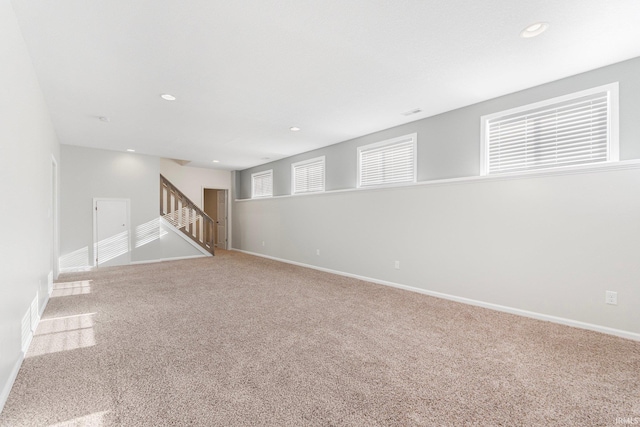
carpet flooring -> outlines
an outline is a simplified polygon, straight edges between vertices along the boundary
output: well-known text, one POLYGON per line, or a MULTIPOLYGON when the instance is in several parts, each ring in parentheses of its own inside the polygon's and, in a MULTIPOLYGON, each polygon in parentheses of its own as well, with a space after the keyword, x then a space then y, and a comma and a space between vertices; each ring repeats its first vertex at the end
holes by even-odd
POLYGON ((233 252, 219 251, 217 257, 102 269, 92 272, 61 275, 0 419, 0 426, 518 426, 612 426, 640 419, 640 343, 611 336, 502 313, 233 252))

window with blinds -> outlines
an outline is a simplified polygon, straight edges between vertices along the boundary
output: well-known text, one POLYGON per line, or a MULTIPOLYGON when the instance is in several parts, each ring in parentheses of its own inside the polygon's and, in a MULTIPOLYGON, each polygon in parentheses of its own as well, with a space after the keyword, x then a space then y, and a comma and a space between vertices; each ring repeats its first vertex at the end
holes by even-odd
POLYGON ((614 131, 617 118, 617 84, 612 84, 535 104, 483 117, 483 160, 482 171, 484 175, 491 174, 510 173, 598 163, 617 160, 617 139, 614 131))
POLYGON ((358 187, 368 187, 400 183, 416 182, 416 157, 417 133, 412 134, 370 145, 358 147, 358 187))
POLYGON ((273 196, 273 171, 271 170, 251 174, 252 190, 252 198, 269 197, 273 196))
POLYGON ((295 163, 292 164, 292 194, 299 194, 315 192, 321 192, 325 190, 325 156, 320 157, 295 163))

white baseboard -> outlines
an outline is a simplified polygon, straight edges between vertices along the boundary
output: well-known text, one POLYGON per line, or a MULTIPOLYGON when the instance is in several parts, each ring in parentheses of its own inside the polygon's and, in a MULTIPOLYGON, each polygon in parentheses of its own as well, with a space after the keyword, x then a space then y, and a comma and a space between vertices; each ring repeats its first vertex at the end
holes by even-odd
POLYGON ((51 293, 47 293, 47 294, 46 298, 39 311, 38 323, 39 323, 48 303, 50 299, 51 293))
MULTIPOLYGON (((31 331, 27 340, 25 347, 21 352, 19 358, 14 365, 9 377, 0 394, 0 413, 1 413, 8 398, 19 371, 28 351, 34 335, 34 331, 31 331)), ((47 296, 39 311, 36 326, 32 329, 37 329, 37 327, 45 310, 50 298, 50 294, 47 292, 47 296)))
POLYGON ((389 286, 440 298, 508 313, 574 327, 598 332, 633 340, 640 341, 640 333, 636 333, 560 317, 500 305, 457 296, 423 289, 392 282, 321 267, 266 255, 233 248, 231 250, 290 264, 357 279, 378 284, 389 286))
POLYGON ((20 358, 16 361, 8 379, 4 386, 0 395, 0 413, 1 413, 5 405, 17 376, 21 366, 24 359, 24 353, 21 353, 20 358))
MULTIPOLYGON (((177 257, 154 259, 150 260, 134 261, 129 262, 130 265, 143 264, 167 261, 196 258, 206 256, 211 256, 213 255, 191 239, 186 236, 183 232, 174 226, 168 221, 160 216, 159 219, 161 226, 171 230, 200 252, 203 255, 193 255, 181 257, 177 257)), ((83 272, 92 271, 97 267, 91 266, 80 266, 76 267, 60 268, 60 273, 64 273, 83 272)))
MULTIPOLYGON (((203 254, 175 257, 155 259, 135 261, 132 261, 128 264, 123 265, 133 265, 154 263, 187 259, 207 257, 208 256, 213 256, 209 253, 203 253, 203 254)), ((96 267, 80 267, 78 268, 74 268, 62 269, 60 273, 80 272, 93 271, 96 267)))
POLYGON ((95 268, 91 266, 83 266, 79 267, 72 267, 62 268, 60 269, 60 273, 64 273, 83 272, 91 271, 95 268))
POLYGON ((51 296, 53 289, 54 276, 54 272, 52 271, 50 271, 47 277, 47 293, 48 297, 51 296))
POLYGON ((22 358, 24 358, 25 357, 27 353, 34 336, 34 332, 32 331, 30 331, 24 344, 24 346, 21 351, 22 351, 22 358))
MULTIPOLYGON (((203 258, 207 256, 207 255, 202 254, 204 255, 194 255, 178 257, 166 258, 149 260, 135 261, 130 262, 131 265, 145 264, 162 262, 167 261, 171 261, 188 259, 199 258, 203 258)), ((212 254, 208 254, 209 257, 212 254)))

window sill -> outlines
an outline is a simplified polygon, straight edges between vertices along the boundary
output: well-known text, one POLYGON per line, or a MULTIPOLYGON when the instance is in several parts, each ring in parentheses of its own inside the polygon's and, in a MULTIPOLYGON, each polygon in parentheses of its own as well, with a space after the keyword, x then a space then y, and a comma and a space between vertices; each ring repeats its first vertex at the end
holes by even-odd
MULTIPOLYGON (((350 192, 377 191, 389 190, 422 186, 430 186, 485 182, 538 178, 558 176, 605 172, 634 169, 640 169, 640 159, 634 159, 632 160, 618 161, 602 163, 594 165, 586 165, 566 167, 562 168, 530 171, 525 172, 507 173, 492 175, 472 176, 456 178, 423 181, 375 187, 353 188, 320 192, 266 197, 266 199, 275 199, 297 197, 329 195, 334 194, 350 192)), ((235 199, 235 202, 242 202, 259 200, 261 199, 235 199)))

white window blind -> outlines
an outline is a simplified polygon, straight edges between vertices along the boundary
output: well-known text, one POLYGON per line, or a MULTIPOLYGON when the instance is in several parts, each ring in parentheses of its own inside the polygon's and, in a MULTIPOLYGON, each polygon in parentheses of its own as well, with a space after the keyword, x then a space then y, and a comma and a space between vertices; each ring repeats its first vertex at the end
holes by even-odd
POLYGON ((273 194, 273 173, 272 169, 267 171, 255 173, 251 175, 252 179, 252 198, 267 197, 271 197, 273 194))
POLYGON ((416 146, 417 134, 412 134, 391 140, 365 146, 358 148, 358 187, 365 187, 407 182, 415 182, 416 172, 416 146))
POLYGON ((293 194, 297 194, 313 192, 320 192, 325 190, 325 156, 320 157, 292 164, 292 184, 293 194))
POLYGON ((612 132, 612 111, 618 111, 612 108, 612 90, 617 89, 617 85, 610 85, 542 103, 546 105, 535 104, 534 108, 513 110, 495 115, 484 122, 485 132, 484 138, 485 156, 484 174, 495 174, 554 168, 603 162, 617 159, 617 146, 613 147, 612 132))

